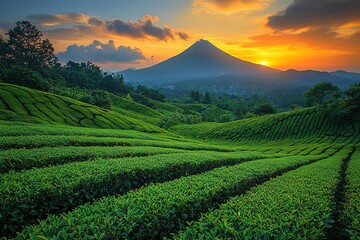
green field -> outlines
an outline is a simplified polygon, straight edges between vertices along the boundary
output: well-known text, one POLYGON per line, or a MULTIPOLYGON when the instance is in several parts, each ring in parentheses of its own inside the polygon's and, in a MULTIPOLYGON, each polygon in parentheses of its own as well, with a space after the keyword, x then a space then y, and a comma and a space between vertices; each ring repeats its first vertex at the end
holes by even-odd
MULTIPOLYGON (((179 125, 165 130, 153 124, 165 113, 186 107, 158 103, 158 111, 119 97, 114 100, 114 109, 107 110, 69 98, 13 85, 0 83, 0 166, 1 238, 30 239, 360 239, 360 114, 342 120, 329 116, 318 108, 305 108, 282 113, 224 123, 205 123, 193 125, 179 125)), ((192 105, 190 111, 201 106, 192 105)))

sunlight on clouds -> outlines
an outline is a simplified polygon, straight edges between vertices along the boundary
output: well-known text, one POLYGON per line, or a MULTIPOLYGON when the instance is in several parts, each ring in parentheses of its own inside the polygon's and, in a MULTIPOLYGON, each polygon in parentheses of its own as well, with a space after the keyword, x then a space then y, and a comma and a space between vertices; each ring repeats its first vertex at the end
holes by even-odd
POLYGON ((219 14, 223 14, 228 15, 243 12, 247 12, 266 8, 270 3, 272 1, 268 0, 194 0, 194 11, 197 12, 205 12, 219 14))

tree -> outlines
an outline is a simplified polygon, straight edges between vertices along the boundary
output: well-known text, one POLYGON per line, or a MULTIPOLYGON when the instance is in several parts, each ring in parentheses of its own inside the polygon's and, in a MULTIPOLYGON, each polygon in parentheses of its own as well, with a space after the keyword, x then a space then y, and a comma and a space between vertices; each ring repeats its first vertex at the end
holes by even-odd
POLYGON ((206 104, 211 104, 211 98, 209 92, 206 92, 204 95, 203 103, 206 104))
POLYGON ((360 83, 358 83, 351 85, 345 92, 346 96, 347 94, 346 105, 352 108, 359 108, 360 106, 360 83))
POLYGON ((263 115, 276 113, 276 108, 275 110, 274 106, 269 103, 265 103, 263 104, 262 104, 255 109, 254 112, 257 115, 263 115))
POLYGON ((201 98, 201 94, 197 91, 195 91, 194 96, 194 101, 196 102, 200 102, 201 98))
POLYGON ((111 106, 113 103, 108 92, 101 90, 94 90, 88 95, 80 99, 82 101, 98 106, 102 108, 111 109, 111 106))
POLYGON ((304 94, 304 96, 307 103, 307 105, 312 106, 315 102, 317 105, 321 105, 326 102, 325 100, 329 98, 332 100, 340 97, 341 93, 340 89, 336 86, 329 82, 321 82, 308 89, 304 94))
POLYGON ((161 92, 160 91, 156 89, 148 88, 142 85, 138 85, 135 91, 135 93, 140 94, 149 98, 157 101, 164 102, 166 97, 166 95, 161 92))
POLYGON ((5 76, 5 68, 6 68, 4 64, 5 64, 6 55, 7 47, 6 41, 5 41, 1 35, 0 36, 0 80, 4 80, 3 79, 5 76))
POLYGON ((57 58, 54 54, 54 49, 51 43, 48 39, 42 39, 43 35, 37 28, 28 21, 19 21, 14 28, 8 30, 8 33, 5 34, 8 35, 8 39, 6 43, 7 49, 1 56, 8 60, 10 64, 14 63, 19 65, 23 65, 33 70, 41 72, 44 68, 48 68, 53 66, 57 62, 57 58), (7 54, 5 57, 3 54, 7 54))
POLYGON ((51 86, 50 86, 49 82, 43 79, 38 72, 36 72, 22 65, 10 65, 6 70, 6 76, 5 81, 8 83, 25 86, 43 91, 49 91, 51 86))

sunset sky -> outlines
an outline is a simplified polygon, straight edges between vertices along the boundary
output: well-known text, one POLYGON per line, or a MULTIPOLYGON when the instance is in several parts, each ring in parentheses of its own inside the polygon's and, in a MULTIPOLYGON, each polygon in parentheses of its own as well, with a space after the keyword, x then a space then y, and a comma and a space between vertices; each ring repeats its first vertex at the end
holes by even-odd
POLYGON ((91 61, 110 71, 117 71, 132 67, 137 68, 146 67, 160 62, 181 52, 199 39, 207 39, 221 49, 238 58, 284 70, 291 68, 300 70, 311 69, 331 71, 341 69, 351 71, 360 72, 360 0, 150 0, 60 0, 12 0, 2 2, 0 13, 0 34, 2 35, 19 20, 28 20, 39 28, 53 44, 60 60, 64 62, 70 60, 81 62, 91 61))

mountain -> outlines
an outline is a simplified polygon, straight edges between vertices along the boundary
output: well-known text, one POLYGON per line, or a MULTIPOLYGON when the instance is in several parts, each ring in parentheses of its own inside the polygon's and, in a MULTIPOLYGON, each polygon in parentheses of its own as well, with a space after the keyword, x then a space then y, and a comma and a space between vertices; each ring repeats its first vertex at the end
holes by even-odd
POLYGON ((131 69, 121 72, 124 75, 125 79, 135 85, 140 84, 152 86, 160 86, 165 93, 169 96, 184 97, 191 91, 209 92, 215 94, 226 94, 235 95, 241 97, 250 97, 256 95, 266 96, 279 106, 286 105, 290 102, 296 104, 302 104, 303 98, 303 93, 310 87, 320 82, 329 81, 343 90, 355 83, 360 81, 360 74, 343 71, 328 72, 311 70, 301 71, 290 69, 286 71, 282 71, 238 59, 221 50, 206 40, 200 40, 178 55, 153 66, 137 70, 131 69))
POLYGON ((168 96, 184 97, 188 95, 190 91, 209 92, 218 95, 233 95, 245 98, 249 98, 255 95, 266 96, 275 104, 282 107, 286 107, 292 104, 303 105, 303 93, 309 88, 320 82, 325 81, 330 82, 344 90, 353 84, 360 81, 360 74, 346 72, 344 71, 330 72, 332 73, 311 70, 301 71, 291 69, 286 71, 280 72, 270 73, 266 75, 224 75, 216 77, 196 78, 180 81, 167 86, 162 89, 168 96))
POLYGON ((280 72, 279 70, 241 60, 232 56, 221 50, 206 40, 200 40, 178 55, 153 66, 146 68, 136 70, 130 69, 121 72, 124 76, 126 80, 135 83, 140 83, 148 85, 158 85, 167 84, 190 79, 222 76, 227 74, 242 75, 242 76, 249 75, 263 76, 280 72))
POLYGON ((340 77, 349 79, 353 81, 360 81, 360 74, 358 73, 348 72, 339 70, 337 71, 331 72, 332 75, 340 77))

